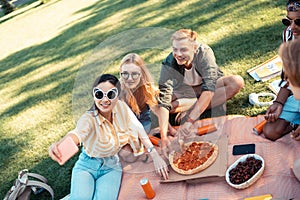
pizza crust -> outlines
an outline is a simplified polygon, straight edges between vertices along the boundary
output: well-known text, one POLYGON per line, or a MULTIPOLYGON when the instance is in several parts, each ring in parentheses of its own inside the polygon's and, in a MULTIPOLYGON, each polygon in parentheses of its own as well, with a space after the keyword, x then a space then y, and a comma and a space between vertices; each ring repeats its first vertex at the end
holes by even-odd
POLYGON ((215 144, 208 142, 200 141, 202 142, 190 142, 185 144, 186 147, 189 147, 192 143, 203 144, 207 144, 213 148, 213 151, 209 158, 202 164, 193 169, 185 170, 178 168, 174 163, 174 156, 177 154, 175 153, 177 152, 173 151, 169 154, 169 158, 170 164, 174 171, 175 171, 180 174, 185 175, 190 175, 201 172, 202 171, 212 165, 218 156, 218 146, 215 144))

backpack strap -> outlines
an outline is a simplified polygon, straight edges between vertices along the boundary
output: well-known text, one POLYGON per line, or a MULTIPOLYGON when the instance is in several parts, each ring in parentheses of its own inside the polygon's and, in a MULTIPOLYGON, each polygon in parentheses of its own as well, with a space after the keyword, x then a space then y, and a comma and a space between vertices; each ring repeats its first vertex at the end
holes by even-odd
POLYGON ((27 186, 25 181, 25 183, 22 182, 18 179, 16 179, 13 186, 10 189, 7 193, 4 198, 4 200, 16 200, 18 196, 19 196, 23 193, 27 186))
POLYGON ((28 181, 27 186, 34 187, 34 186, 46 189, 50 194, 52 198, 52 200, 54 199, 54 192, 52 188, 47 184, 39 181, 29 180, 28 181))
POLYGON ((43 176, 35 173, 31 173, 29 172, 26 174, 30 177, 32 177, 40 180, 45 183, 47 183, 47 179, 43 176))
POLYGON ((41 175, 33 173, 29 173, 27 169, 20 171, 18 177, 15 181, 13 185, 7 193, 3 200, 15 200, 20 197, 22 197, 25 199, 30 197, 31 191, 32 190, 39 188, 46 189, 50 194, 52 198, 52 200, 54 199, 54 194, 53 189, 47 184, 47 179, 41 175), (40 181, 30 180, 27 178, 32 177, 42 181, 40 181))

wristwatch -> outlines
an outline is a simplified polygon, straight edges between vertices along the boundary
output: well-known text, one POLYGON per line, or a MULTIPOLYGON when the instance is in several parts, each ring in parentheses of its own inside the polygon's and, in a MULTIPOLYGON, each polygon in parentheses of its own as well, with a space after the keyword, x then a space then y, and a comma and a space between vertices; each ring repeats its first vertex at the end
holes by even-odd
POLYGON ((147 147, 147 152, 150 153, 154 150, 152 149, 155 149, 155 147, 153 146, 148 148, 147 147))

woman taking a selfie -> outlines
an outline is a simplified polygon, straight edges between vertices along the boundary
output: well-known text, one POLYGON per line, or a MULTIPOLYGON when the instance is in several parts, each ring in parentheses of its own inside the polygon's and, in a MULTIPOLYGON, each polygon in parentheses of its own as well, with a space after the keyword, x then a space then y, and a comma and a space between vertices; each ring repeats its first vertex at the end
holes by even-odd
POLYGON ((124 145, 129 144, 135 155, 143 154, 145 146, 153 160, 156 172, 166 180, 168 177, 168 168, 166 163, 160 156, 151 143, 145 131, 126 103, 119 100, 120 88, 119 80, 115 76, 108 74, 104 74, 96 79, 92 90, 94 102, 90 110, 83 114, 79 120, 75 129, 71 131, 59 142, 51 145, 49 152, 50 157, 55 161, 59 162, 62 156, 57 147, 66 137, 71 137, 76 145, 82 144, 82 151, 72 171, 71 188, 71 192, 70 199, 74 200, 79 199, 103 199, 107 200, 112 199, 117 199, 121 183, 122 172, 122 168, 119 160, 118 153, 124 145))

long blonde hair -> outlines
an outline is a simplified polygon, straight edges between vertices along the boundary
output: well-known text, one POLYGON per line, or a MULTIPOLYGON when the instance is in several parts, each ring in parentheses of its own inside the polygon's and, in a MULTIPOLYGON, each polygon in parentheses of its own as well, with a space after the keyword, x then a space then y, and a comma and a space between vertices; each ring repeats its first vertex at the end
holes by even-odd
POLYGON ((293 85, 297 87, 300 87, 300 81, 299 77, 300 73, 300 40, 296 38, 296 40, 289 41, 288 43, 282 43, 279 49, 279 54, 282 60, 284 69, 285 78, 288 78, 289 82, 293 85))
MULTIPOLYGON (((141 68, 141 77, 140 81, 139 86, 142 92, 142 94, 137 94, 140 95, 144 95, 146 101, 145 103, 151 107, 153 107, 158 104, 157 99, 157 98, 159 94, 159 90, 155 87, 152 76, 146 66, 144 61, 138 54, 134 53, 130 53, 130 54, 125 55, 122 60, 120 66, 120 71, 122 70, 122 66, 126 64, 133 64, 141 68)), ((120 97, 120 98, 125 100, 125 101, 136 115, 139 115, 141 111, 137 103, 136 97, 133 94, 132 90, 126 87, 124 81, 121 76, 121 78, 120 82, 121 82, 122 91, 120 97)))

